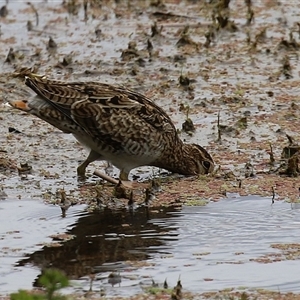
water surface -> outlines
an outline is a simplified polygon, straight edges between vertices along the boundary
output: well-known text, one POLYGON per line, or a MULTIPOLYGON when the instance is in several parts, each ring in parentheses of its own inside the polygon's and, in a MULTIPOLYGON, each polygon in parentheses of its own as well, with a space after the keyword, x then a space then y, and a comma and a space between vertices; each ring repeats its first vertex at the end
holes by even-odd
POLYGON ((300 292, 297 276, 300 265, 299 260, 285 260, 269 263, 261 263, 254 261, 258 258, 281 252, 269 246, 278 243, 299 243, 299 210, 285 202, 276 202, 271 206, 271 199, 252 196, 250 197, 234 197, 200 207, 184 207, 181 212, 173 208, 153 209, 140 208, 134 212, 126 210, 115 211, 105 210, 89 213, 84 211, 82 206, 70 207, 66 218, 61 217, 60 208, 56 206, 47 206, 36 201, 2 201, 0 206, 1 234, 0 246, 2 263, 0 293, 14 292, 17 288, 30 288, 37 285, 37 280, 43 267, 55 267, 63 269, 74 282, 74 286, 66 291, 79 290, 88 290, 90 286, 90 274, 95 274, 96 278, 93 284, 93 290, 104 289, 107 295, 131 295, 142 291, 143 287, 154 281, 161 284, 167 279, 170 286, 175 285, 180 276, 185 289, 197 292, 216 290, 231 287, 243 286, 275 290, 300 292), (73 239, 63 242, 60 247, 51 247, 45 244, 54 240, 48 236, 64 232, 74 235, 73 239), (121 283, 111 286, 107 278, 111 272, 121 273, 121 283), (4 218, 9 215, 10 219, 4 218))

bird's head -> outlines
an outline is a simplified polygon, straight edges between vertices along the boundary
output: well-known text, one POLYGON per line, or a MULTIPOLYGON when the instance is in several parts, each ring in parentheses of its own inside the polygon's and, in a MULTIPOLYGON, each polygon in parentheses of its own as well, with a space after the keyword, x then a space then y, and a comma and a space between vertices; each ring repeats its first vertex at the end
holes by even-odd
POLYGON ((213 172, 215 164, 211 156, 204 148, 199 145, 195 144, 185 144, 185 152, 189 159, 187 165, 188 171, 191 175, 202 174, 207 174, 213 172))

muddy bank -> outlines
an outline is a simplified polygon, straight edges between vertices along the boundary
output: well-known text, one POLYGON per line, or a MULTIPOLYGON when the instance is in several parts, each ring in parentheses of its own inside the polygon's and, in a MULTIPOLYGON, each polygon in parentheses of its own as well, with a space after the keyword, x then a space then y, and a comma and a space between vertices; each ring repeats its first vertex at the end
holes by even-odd
MULTIPOLYGON (((58 131, 35 117, 29 116, 12 109, 5 104, 5 99, 12 98, 28 97, 29 92, 19 80, 8 77, 19 67, 33 67, 39 73, 61 80, 92 80, 124 85, 144 93, 162 106, 171 116, 180 131, 187 116, 194 122, 195 132, 182 133, 182 138, 188 142, 196 142, 206 147, 212 154, 219 169, 215 176, 189 181, 169 182, 165 187, 163 197, 157 196, 159 201, 167 197, 184 199, 182 191, 193 191, 187 194, 215 200, 226 196, 227 192, 272 196, 274 187, 277 198, 294 200, 298 198, 297 179, 279 175, 275 171, 281 163, 281 154, 284 147, 288 145, 286 134, 293 136, 297 144, 297 129, 299 125, 298 91, 299 73, 297 61, 298 46, 297 3, 285 5, 271 1, 263 1, 249 7, 241 0, 230 4, 229 9, 212 4, 189 1, 159 3, 126 1, 119 3, 110 0, 104 3, 90 2, 86 11, 82 5, 64 4, 49 1, 32 5, 8 3, 8 14, 2 17, 1 59, 3 63, 1 79, 1 145, 1 169, 2 187, 8 197, 30 198, 49 193, 55 194, 57 189, 63 188, 74 197, 80 197, 80 190, 77 185, 75 168, 87 153, 72 137, 58 131), (19 175, 15 168, 26 162, 32 169, 29 175, 19 175), (225 17, 230 26, 211 18, 211 14, 225 17), (223 16, 227 11, 230 18, 223 16), (249 19, 249 11, 254 16, 249 19)), ((137 177, 148 178, 154 171, 150 168, 133 172, 137 177)), ((95 162, 89 169, 90 174, 105 164, 95 162)), ((91 176, 87 182, 94 183, 99 180, 91 176)), ((297 167, 292 175, 298 176, 297 167)))

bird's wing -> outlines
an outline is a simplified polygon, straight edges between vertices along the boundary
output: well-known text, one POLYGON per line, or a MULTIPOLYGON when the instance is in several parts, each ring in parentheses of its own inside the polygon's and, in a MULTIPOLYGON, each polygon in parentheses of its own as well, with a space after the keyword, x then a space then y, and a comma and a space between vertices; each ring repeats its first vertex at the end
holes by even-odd
POLYGON ((116 87, 106 84, 94 82, 79 82, 67 83, 35 77, 26 77, 25 81, 26 85, 30 87, 38 95, 67 116, 76 122, 80 119, 100 119, 103 111, 107 113, 112 109, 112 113, 118 111, 122 117, 122 111, 126 114, 134 116, 142 121, 147 123, 158 130, 162 130, 166 132, 175 130, 175 128, 170 118, 161 108, 148 98, 136 92, 120 87, 116 87))

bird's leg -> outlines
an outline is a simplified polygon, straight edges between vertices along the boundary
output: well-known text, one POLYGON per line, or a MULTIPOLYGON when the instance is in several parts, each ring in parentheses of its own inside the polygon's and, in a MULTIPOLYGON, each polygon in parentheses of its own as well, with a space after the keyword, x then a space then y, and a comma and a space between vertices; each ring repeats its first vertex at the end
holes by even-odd
POLYGON ((121 169, 120 172, 119 178, 121 181, 124 187, 125 186, 127 188, 133 189, 133 185, 131 181, 129 181, 128 176, 130 174, 123 169, 121 169))
POLYGON ((113 166, 111 162, 107 161, 107 165, 104 169, 106 174, 110 176, 113 174, 113 166))
POLYGON ((108 175, 104 174, 103 173, 96 170, 94 171, 94 175, 98 176, 103 179, 111 183, 115 184, 119 184, 121 183, 127 186, 127 182, 129 186, 128 187, 132 184, 131 183, 128 179, 128 173, 126 172, 122 169, 120 173, 119 180, 117 180, 108 175))
POLYGON ((127 172, 123 169, 120 171, 120 176, 119 177, 121 181, 128 181, 128 179, 129 173, 127 172))
POLYGON ((129 177, 129 172, 127 172, 123 169, 121 169, 120 172, 119 178, 121 181, 123 186, 130 189, 134 189, 137 185, 130 181, 129 182, 128 175, 129 177))
POLYGON ((88 165, 92 162, 97 161, 95 160, 100 160, 102 156, 98 153, 93 150, 91 150, 88 156, 85 161, 84 161, 78 166, 77 171, 77 175, 81 177, 84 177, 85 175, 85 171, 88 165))

